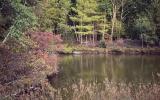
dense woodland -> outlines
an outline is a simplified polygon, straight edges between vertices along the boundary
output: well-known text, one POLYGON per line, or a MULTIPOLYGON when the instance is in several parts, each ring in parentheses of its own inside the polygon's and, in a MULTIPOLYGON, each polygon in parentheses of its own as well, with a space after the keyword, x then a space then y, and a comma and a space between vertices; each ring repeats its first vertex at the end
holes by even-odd
POLYGON ((24 42, 23 37, 27 32, 32 32, 36 31, 43 32, 52 32, 55 34, 61 34, 65 40, 70 40, 82 43, 89 40, 93 42, 96 40, 101 41, 105 41, 105 34, 109 35, 111 41, 118 38, 126 38, 140 40, 148 44, 153 44, 158 45, 160 38, 160 8, 159 10, 160 4, 160 0, 0 0, 0 33, 1 41, 4 43, 11 38, 13 38, 23 43, 24 42))

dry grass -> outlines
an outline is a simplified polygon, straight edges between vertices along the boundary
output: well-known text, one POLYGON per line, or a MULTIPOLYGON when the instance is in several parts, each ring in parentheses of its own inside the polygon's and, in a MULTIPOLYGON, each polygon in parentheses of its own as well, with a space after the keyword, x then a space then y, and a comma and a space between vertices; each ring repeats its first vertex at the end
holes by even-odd
MULTIPOLYGON (((156 84, 133 84, 117 83, 119 84, 110 82, 107 80, 104 81, 103 86, 102 84, 90 83, 85 83, 81 80, 78 84, 74 84, 71 86, 70 86, 67 88, 60 89, 58 94, 60 95, 57 97, 61 97, 61 99, 66 100, 159 100, 160 98, 160 85, 156 84)), ((60 100, 60 98, 55 99, 58 100, 60 100)))

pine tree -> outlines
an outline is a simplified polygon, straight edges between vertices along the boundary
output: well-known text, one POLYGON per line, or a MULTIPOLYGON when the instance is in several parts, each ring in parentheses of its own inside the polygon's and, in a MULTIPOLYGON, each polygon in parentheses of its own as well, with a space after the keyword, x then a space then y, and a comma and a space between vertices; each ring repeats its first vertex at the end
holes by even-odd
POLYGON ((53 31, 55 33, 61 33, 61 34, 65 33, 65 31, 69 29, 66 29, 70 27, 67 24, 67 18, 70 7, 70 1, 68 0, 49 0, 46 2, 47 1, 42 1, 41 4, 43 7, 44 5, 43 9, 43 13, 40 19, 40 25, 41 25, 40 27, 45 29, 46 30, 53 31))
POLYGON ((100 12, 98 2, 95 0, 96 1, 90 0, 78 0, 75 6, 72 7, 72 12, 73 10, 76 14, 72 16, 70 16, 70 19, 73 21, 74 25, 72 28, 73 28, 77 37, 77 41, 78 39, 81 43, 82 45, 83 40, 83 36, 86 36, 86 41, 87 39, 87 35, 92 35, 93 42, 94 44, 95 34, 100 33, 104 34, 107 30, 105 29, 107 28, 106 21, 106 13, 100 12))

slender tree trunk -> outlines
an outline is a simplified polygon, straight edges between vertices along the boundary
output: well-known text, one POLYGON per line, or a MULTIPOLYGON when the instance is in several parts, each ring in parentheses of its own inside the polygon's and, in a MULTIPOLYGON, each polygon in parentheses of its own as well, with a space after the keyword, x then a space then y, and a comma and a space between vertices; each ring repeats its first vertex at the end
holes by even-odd
POLYGON ((81 42, 81 35, 79 34, 78 35, 80 44, 81 42))
POLYGON ((82 34, 80 35, 81 39, 81 45, 83 42, 83 38, 82 34))
POLYGON ((5 43, 9 37, 10 35, 10 31, 2 42, 4 45, 5 43))
POLYGON ((95 34, 95 40, 97 43, 97 34, 95 34))
POLYGON ((87 38, 87 35, 85 36, 86 38, 86 44, 88 40, 87 38))
POLYGON ((87 40, 87 35, 85 35, 86 39, 86 43, 85 43, 87 47, 88 38, 87 40))
POLYGON ((117 11, 116 5, 113 4, 113 12, 112 19, 112 23, 111 36, 111 40, 113 43, 113 38, 114 30, 116 19, 116 12, 117 14, 116 9, 117 11))
POLYGON ((104 31, 102 35, 102 40, 104 40, 104 35, 106 31, 105 32, 106 29, 106 25, 105 27, 106 21, 106 11, 105 9, 104 20, 104 31))
POLYGON ((76 34, 76 41, 79 42, 78 34, 76 34))
MULTIPOLYGON (((82 33, 81 34, 81 45, 83 41, 82 33)), ((82 16, 81 18, 81 33, 82 31, 82 16)))
MULTIPOLYGON (((122 29, 123 18, 124 8, 124 0, 121 0, 121 18, 120 29, 122 29)), ((119 30, 119 39, 120 37, 120 33, 123 31, 119 30)))
POLYGON ((80 42, 79 35, 77 34, 75 22, 73 22, 74 26, 74 31, 76 34, 76 41, 79 42, 80 42))
POLYGON ((121 22, 123 20, 123 16, 124 8, 124 0, 121 0, 121 8, 122 6, 121 11, 121 22))
POLYGON ((93 37, 93 44, 95 44, 95 39, 94 35, 95 33, 94 30, 92 35, 93 37))

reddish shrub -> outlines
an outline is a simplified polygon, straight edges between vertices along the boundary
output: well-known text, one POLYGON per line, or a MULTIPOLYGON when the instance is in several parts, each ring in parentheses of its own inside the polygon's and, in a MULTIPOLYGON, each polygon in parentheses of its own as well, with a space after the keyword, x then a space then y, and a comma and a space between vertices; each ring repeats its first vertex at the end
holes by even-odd
POLYGON ((64 40, 61 39, 61 35, 54 35, 53 33, 47 32, 31 32, 26 34, 30 37, 31 37, 31 39, 37 43, 39 47, 39 49, 43 50, 49 47, 49 44, 52 42, 56 44, 59 43, 60 43, 64 40))
POLYGON ((64 40, 61 39, 61 35, 54 35, 53 33, 45 32, 29 32, 31 33, 27 33, 27 37, 28 36, 34 41, 37 43, 38 47, 33 49, 32 51, 34 55, 35 55, 39 57, 44 59, 46 63, 50 65, 54 65, 55 63, 56 61, 57 63, 57 57, 54 55, 49 55, 47 51, 45 50, 50 47, 48 46, 52 43, 55 43, 51 45, 55 45, 55 49, 60 48, 62 48, 61 42, 64 40))
POLYGON ((124 40, 121 38, 116 41, 116 45, 119 46, 123 47, 124 45, 124 40))
POLYGON ((54 36, 48 34, 52 34, 50 33, 36 32, 35 33, 31 33, 31 36, 30 34, 31 40, 32 38, 34 42, 35 41, 38 45, 40 49, 44 49, 48 47, 49 41, 50 43, 53 37, 54 36))
POLYGON ((53 38, 55 43, 59 43, 63 42, 63 41, 60 34, 58 35, 54 35, 53 38))

